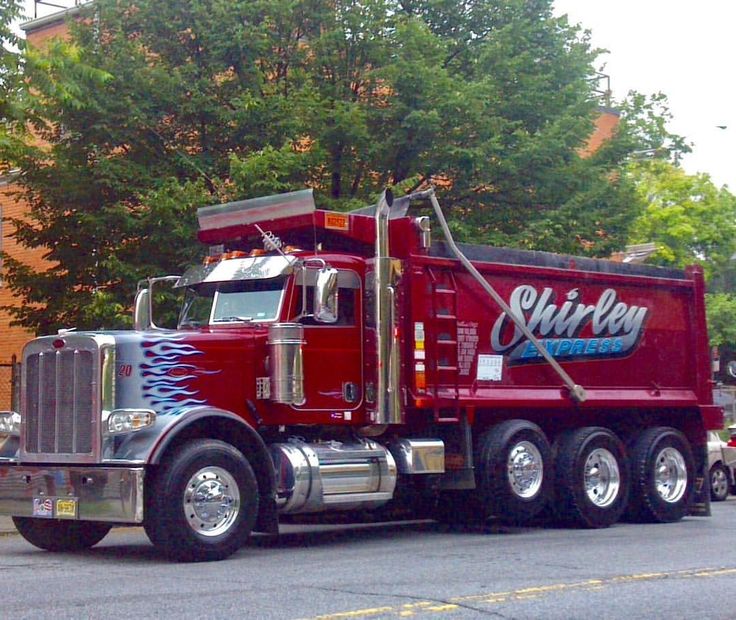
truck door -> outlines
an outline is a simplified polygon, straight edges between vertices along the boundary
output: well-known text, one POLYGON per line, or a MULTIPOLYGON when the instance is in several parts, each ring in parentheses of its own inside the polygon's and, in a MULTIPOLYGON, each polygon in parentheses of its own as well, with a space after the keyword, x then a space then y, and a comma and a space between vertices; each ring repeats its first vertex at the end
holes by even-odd
MULTIPOLYGON (((295 408, 304 411, 329 411, 336 424, 341 421, 350 422, 353 418, 352 413, 363 404, 362 356, 362 331, 361 310, 362 298, 359 275, 352 271, 340 270, 338 274, 338 317, 335 323, 318 323, 309 315, 299 320, 304 326, 303 366, 304 370, 305 402, 295 408)), ((307 308, 311 311, 314 294, 314 283, 307 280, 307 308)), ((302 286, 297 282, 297 308, 301 307, 302 286)))

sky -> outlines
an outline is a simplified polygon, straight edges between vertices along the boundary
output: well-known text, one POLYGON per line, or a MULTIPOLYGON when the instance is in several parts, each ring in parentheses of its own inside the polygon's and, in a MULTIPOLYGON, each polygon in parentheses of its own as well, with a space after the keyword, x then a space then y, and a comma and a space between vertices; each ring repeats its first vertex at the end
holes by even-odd
POLYGON ((682 159, 681 164, 688 173, 706 172, 717 186, 728 185, 731 192, 736 192, 736 82, 732 64, 736 59, 736 2, 732 0, 554 0, 556 15, 567 14, 570 22, 579 24, 591 32, 591 46, 609 50, 596 62, 596 68, 609 75, 614 98, 622 99, 630 89, 646 94, 661 92, 667 95, 673 120, 669 125, 670 130, 685 137, 692 143, 693 152, 682 159))

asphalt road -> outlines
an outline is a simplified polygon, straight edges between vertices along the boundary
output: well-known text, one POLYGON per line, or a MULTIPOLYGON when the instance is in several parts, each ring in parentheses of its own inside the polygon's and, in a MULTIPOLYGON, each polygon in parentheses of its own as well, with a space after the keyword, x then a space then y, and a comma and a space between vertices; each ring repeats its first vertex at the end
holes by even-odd
POLYGON ((736 618, 736 498, 713 506, 713 518, 690 518, 673 525, 620 524, 606 530, 573 530, 549 527, 515 529, 491 525, 483 529, 452 530, 433 522, 324 526, 287 525, 279 538, 254 537, 251 544, 227 561, 207 564, 172 564, 160 559, 139 528, 116 529, 94 550, 77 554, 53 554, 36 550, 15 534, 0 535, 0 617, 11 618, 227 618, 321 618, 329 620, 364 618, 538 618, 566 619, 736 618))

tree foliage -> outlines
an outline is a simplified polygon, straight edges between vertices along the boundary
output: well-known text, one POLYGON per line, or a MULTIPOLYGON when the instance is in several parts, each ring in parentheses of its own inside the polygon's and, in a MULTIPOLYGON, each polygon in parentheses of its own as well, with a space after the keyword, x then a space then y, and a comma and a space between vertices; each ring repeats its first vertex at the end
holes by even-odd
POLYGON ((0 127, 0 145, 8 146, 18 142, 22 133, 23 108, 25 101, 25 91, 22 70, 22 58, 21 51, 24 46, 24 41, 19 38, 14 31, 12 25, 23 17, 24 2, 20 0, 8 0, 0 4, 0 117, 3 121, 0 127))
POLYGON ((719 346, 727 345, 732 351, 736 346, 736 312, 736 298, 731 294, 721 292, 717 293, 712 293, 707 295, 707 310, 708 328, 710 341, 713 346, 719 346))
POLYGON ((96 0, 72 26, 72 40, 26 53, 27 117, 38 139, 4 149, 2 155, 20 169, 20 182, 32 218, 15 221, 17 238, 26 246, 43 250, 50 269, 38 273, 6 256, 5 279, 26 303, 11 310, 19 323, 43 333, 71 323, 83 327, 121 324, 138 278, 182 269, 195 255, 194 215, 196 206, 312 186, 322 207, 344 209, 371 201, 386 184, 404 191, 435 182, 457 235, 471 241, 604 256, 624 245, 638 204, 630 178, 618 173, 627 156, 651 142, 641 101, 615 139, 590 157, 581 156, 598 110, 591 82, 596 54, 583 31, 551 13, 551 0, 182 0, 176 2, 96 0))
POLYGON ((665 161, 636 162, 629 167, 629 174, 635 184, 637 193, 646 207, 634 223, 631 241, 635 243, 656 242, 657 250, 649 262, 680 267, 695 263, 703 265, 708 281, 723 271, 736 251, 736 198, 725 188, 718 189, 706 174, 689 175, 679 168, 665 161))
POLYGON ((733 260, 736 253, 736 197, 725 187, 717 188, 706 174, 689 175, 672 163, 662 160, 644 161, 633 162, 628 166, 627 175, 635 187, 638 199, 644 207, 632 226, 631 243, 654 242, 657 249, 648 262, 663 265, 681 267, 696 263, 703 266, 710 293, 706 297, 706 304, 710 342, 715 346, 725 347, 730 351, 736 351, 736 271, 733 260))

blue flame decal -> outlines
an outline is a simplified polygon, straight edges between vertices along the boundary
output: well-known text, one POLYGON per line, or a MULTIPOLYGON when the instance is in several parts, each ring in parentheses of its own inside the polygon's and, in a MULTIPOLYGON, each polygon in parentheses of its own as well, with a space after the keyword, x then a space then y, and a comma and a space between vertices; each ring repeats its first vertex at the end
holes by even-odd
POLYGON ((160 414, 176 415, 177 411, 187 407, 205 404, 206 400, 199 398, 199 390, 194 389, 190 382, 204 375, 219 374, 219 370, 207 371, 189 362, 198 355, 203 355, 202 351, 189 344, 177 342, 185 336, 177 334, 164 337, 154 337, 141 343, 145 362, 140 363, 140 372, 143 379, 142 391, 145 402, 160 414))

